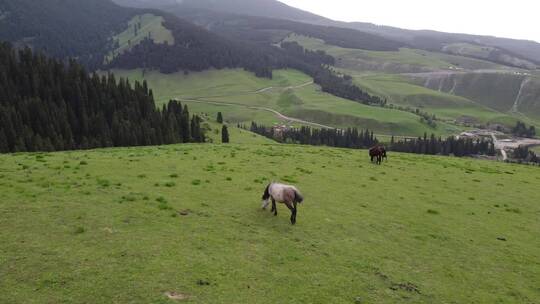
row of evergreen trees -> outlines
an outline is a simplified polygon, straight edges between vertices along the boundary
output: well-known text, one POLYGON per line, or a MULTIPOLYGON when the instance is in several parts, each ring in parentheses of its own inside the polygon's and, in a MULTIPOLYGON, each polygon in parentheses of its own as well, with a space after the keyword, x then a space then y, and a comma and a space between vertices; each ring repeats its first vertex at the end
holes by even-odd
MULTIPOLYGON (((359 149, 363 149, 372 147, 379 143, 372 131, 366 130, 359 130, 355 128, 349 128, 345 130, 330 129, 314 129, 309 127, 293 128, 272 128, 252 122, 249 130, 260 135, 273 139, 279 142, 320 146, 321 145, 335 147, 359 149)), ((420 154, 437 155, 453 155, 459 157, 477 155, 488 155, 492 156, 496 155, 495 147, 491 141, 483 140, 476 140, 469 138, 462 138, 448 137, 447 139, 437 138, 433 133, 429 138, 426 132, 423 138, 421 137, 414 139, 402 139, 396 142, 393 136, 387 150, 399 152, 420 154)), ((246 127, 240 125, 239 127, 246 129, 246 127)))
POLYGON ((487 155, 492 156, 496 155, 496 151, 492 141, 468 138, 458 138, 451 136, 446 139, 438 138, 433 134, 429 137, 426 132, 423 137, 419 137, 415 139, 402 139, 396 142, 393 136, 388 150, 399 152, 432 155, 453 155, 459 157, 477 155, 487 155))
POLYGON ((535 164, 540 165, 540 157, 535 153, 532 151, 530 151, 528 147, 524 146, 520 146, 512 151, 510 161, 513 162, 532 164, 535 164))
POLYGON ((364 91, 354 84, 350 75, 342 74, 337 73, 331 66, 334 62, 334 58, 323 51, 317 51, 315 52, 304 49, 302 46, 295 42, 282 42, 281 49, 286 53, 281 67, 293 68, 301 71, 312 77, 315 83, 321 86, 322 91, 336 96, 369 105, 374 105, 385 106, 387 101, 377 96, 371 95, 364 91))
POLYGON ((280 48, 270 45, 265 45, 228 40, 182 21, 165 15, 165 26, 171 30, 175 39, 175 45, 161 44, 155 44, 151 39, 146 39, 109 63, 109 67, 116 68, 139 68, 158 69, 164 73, 172 73, 180 71, 200 71, 212 68, 220 69, 227 68, 243 68, 254 73, 259 77, 272 78, 272 70, 277 69, 290 68, 297 69, 313 77, 316 84, 320 85, 323 91, 343 98, 367 104, 384 105, 385 101, 362 90, 352 82, 352 78, 337 73, 329 67, 335 63, 335 59, 323 51, 308 51, 296 42, 283 42, 280 48))
POLYGON ((516 136, 532 138, 532 137, 536 136, 536 131, 535 127, 531 125, 532 126, 527 127, 525 123, 518 121, 515 126, 512 130, 512 134, 516 135, 516 136))
MULTIPOLYGON (((316 129, 304 126, 300 128, 283 128, 279 130, 261 125, 252 122, 249 130, 260 135, 285 143, 294 143, 307 145, 326 146, 346 148, 353 148, 358 149, 371 147, 379 143, 372 131, 366 130, 359 130, 355 128, 349 128, 345 130, 331 129, 316 129)), ((248 129, 244 126, 238 126, 241 128, 248 129)))
POLYGON ((133 86, 125 79, 116 80, 112 73, 107 76, 89 75, 81 65, 73 61, 66 65, 59 61, 34 53, 29 49, 16 51, 8 44, 0 43, 0 152, 39 151, 49 151, 124 146, 154 145, 205 141, 205 135, 200 125, 202 120, 197 116, 190 117, 188 108, 175 101, 171 101, 160 110, 155 107, 153 94, 145 82, 141 84, 137 82, 133 86))

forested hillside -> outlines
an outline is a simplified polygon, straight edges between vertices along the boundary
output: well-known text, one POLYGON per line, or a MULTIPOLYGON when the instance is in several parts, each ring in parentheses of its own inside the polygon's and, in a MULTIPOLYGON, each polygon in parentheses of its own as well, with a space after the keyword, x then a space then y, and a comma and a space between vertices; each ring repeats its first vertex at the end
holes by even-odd
POLYGON ((131 17, 137 14, 137 10, 118 6, 108 0, 75 1, 71 0, 62 1, 58 0, 0 0, 0 41, 8 41, 17 46, 27 45, 45 51, 48 55, 60 58, 71 57, 88 66, 96 67, 102 63, 103 57, 111 46, 110 41, 113 32, 121 31, 131 17))
POLYGON ((155 107, 152 91, 146 85, 136 82, 133 87, 124 79, 116 80, 112 74, 102 77, 95 75, 89 76, 83 67, 73 60, 67 65, 39 54, 33 54, 29 49, 14 51, 8 44, 0 44, 0 152, 43 151, 82 149, 102 147, 153 145, 189 142, 204 142, 205 137, 200 126, 201 119, 197 116, 191 117, 187 108, 172 100, 160 110, 155 107))
MULTIPOLYGON (((241 15, 224 10, 216 10, 207 5, 193 1, 189 1, 171 4, 170 2, 148 2, 147 6, 175 14, 179 17, 204 27, 222 36, 233 40, 250 41, 268 44, 280 41, 292 32, 321 39, 328 43, 344 47, 383 51, 394 51, 407 44, 369 33, 359 31, 352 29, 333 26, 319 25, 288 20, 284 18, 277 19, 260 16, 241 15)), ((266 4, 273 1, 256 1, 248 6, 254 7, 266 4)), ((137 5, 141 3, 128 0, 118 2, 127 5, 137 5)), ((236 3, 244 1, 236 1, 232 4, 227 2, 227 6, 232 6, 236 3)), ((273 16, 270 11, 266 16, 273 16)), ((226 3, 219 1, 217 5, 226 3)))
MULTIPOLYGON (((232 18, 239 17, 238 26, 245 27, 245 19, 237 14, 243 15, 290 20, 295 22, 302 22, 305 28, 309 24, 327 26, 336 29, 349 29, 367 37, 371 36, 371 41, 392 41, 394 45, 404 45, 419 49, 445 52, 447 46, 463 42, 490 49, 487 56, 481 58, 491 61, 517 67, 530 68, 536 65, 540 65, 540 44, 533 41, 519 40, 486 36, 448 33, 427 30, 417 31, 360 22, 346 22, 336 21, 288 6, 276 0, 186 0, 182 1, 168 0, 114 0, 118 3, 129 6, 159 8, 177 13, 183 12, 184 18, 209 25, 216 24, 215 30, 221 30, 222 25, 214 21, 216 14, 229 14, 232 18), (211 19, 208 11, 213 11, 211 19)), ((321 35, 312 36, 338 46, 358 48, 357 46, 345 45, 341 39, 326 39, 321 36, 326 34, 318 28, 321 35)), ((274 28, 286 28, 292 32, 291 23, 283 21, 283 24, 273 24, 274 28)), ((258 35, 273 35, 267 31, 259 31, 258 35)), ((473 53, 463 55, 470 57, 479 58, 473 53)), ((298 34, 309 35, 306 31, 298 34)), ((332 30, 333 34, 339 33, 332 30)), ((231 26, 237 26, 233 22, 231 26)))

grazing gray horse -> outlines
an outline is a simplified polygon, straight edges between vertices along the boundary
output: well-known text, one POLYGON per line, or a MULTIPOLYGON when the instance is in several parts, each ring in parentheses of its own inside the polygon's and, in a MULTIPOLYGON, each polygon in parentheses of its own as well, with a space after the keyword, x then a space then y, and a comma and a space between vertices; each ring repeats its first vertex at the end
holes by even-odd
POLYGON ((291 216, 290 220, 293 225, 296 223, 297 205, 298 203, 302 203, 304 199, 300 191, 296 187, 288 185, 276 183, 270 183, 266 188, 262 197, 262 208, 266 209, 271 199, 272 203, 272 207, 271 212, 274 212, 274 215, 277 216, 277 210, 276 201, 285 204, 291 211, 291 216))

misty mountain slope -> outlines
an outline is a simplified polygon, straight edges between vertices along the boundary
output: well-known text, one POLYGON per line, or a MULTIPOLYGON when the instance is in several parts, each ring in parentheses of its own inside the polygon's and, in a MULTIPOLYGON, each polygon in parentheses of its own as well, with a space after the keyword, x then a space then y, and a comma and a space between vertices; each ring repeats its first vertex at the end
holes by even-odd
MULTIPOLYGON (((154 1, 146 0, 114 0, 123 5, 160 8, 167 10, 176 9, 180 6, 184 8, 207 9, 216 12, 222 12, 280 19, 286 19, 299 22, 353 29, 383 37, 420 49, 444 52, 444 48, 449 45, 464 42, 481 46, 494 48, 487 58, 482 58, 498 63, 525 68, 536 68, 535 65, 540 65, 540 44, 532 41, 521 40, 475 35, 447 33, 427 30, 407 30, 394 27, 376 25, 371 23, 355 22, 344 22, 336 21, 286 5, 276 0, 161 0, 154 1), (528 61, 523 64, 523 60, 528 61)), ((462 55, 471 57, 475 56, 467 54, 462 55)))
POLYGON ((502 123, 509 126, 515 124, 516 118, 538 120, 540 101, 540 84, 533 73, 496 64, 488 61, 459 56, 413 49, 403 48, 396 52, 382 52, 343 48, 327 44, 321 40, 304 36, 290 35, 284 40, 295 42, 313 51, 322 50, 336 59, 335 67, 340 71, 352 76, 357 85, 368 92, 387 99, 389 103, 399 106, 417 108, 442 118, 477 124, 502 123))
POLYGON ((107 0, 77 1, 69 0, 65 1, 57 0, 0 0, 0 41, 7 41, 19 46, 28 45, 37 49, 45 50, 47 54, 60 58, 73 57, 85 64, 95 66, 100 64, 104 54, 109 47, 110 37, 113 32, 121 30, 130 18, 137 14, 137 10, 120 7, 107 0))
POLYGON ((326 21, 331 23, 331 20, 303 10, 297 9, 275 0, 184 0, 114 0, 117 4, 128 6, 149 8, 154 7, 168 8, 180 5, 195 9, 204 9, 219 12, 272 18, 293 20, 301 22, 308 22, 317 23, 326 21))
MULTIPOLYGON (((214 8, 207 1, 185 1, 178 3, 170 3, 170 1, 146 2, 139 0, 116 0, 119 4, 160 9, 204 27, 216 33, 231 39, 237 40, 271 44, 278 42, 291 33, 315 37, 321 39, 330 44, 346 47, 359 48, 369 50, 392 51, 407 44, 376 35, 347 28, 298 22, 298 18, 287 18, 277 19, 271 17, 278 16, 270 10, 261 9, 275 1, 265 0, 253 1, 249 6, 254 8, 261 4, 260 11, 268 11, 270 17, 246 15, 220 10, 220 4, 214 8)), ((234 4, 245 0, 236 0, 229 6, 235 8, 234 4)), ((296 12, 292 7, 286 7, 289 11, 296 12)))
POLYGON ((352 23, 343 23, 348 27, 367 32, 380 35, 392 39, 408 43, 419 48, 428 48, 441 50, 446 45, 457 43, 467 43, 495 47, 500 51, 514 56, 520 58, 529 60, 540 66, 540 43, 532 41, 477 35, 453 33, 447 33, 429 30, 410 30, 387 26, 376 25, 371 23, 354 22, 352 23))
POLYGON ((0 0, 0 41, 7 41, 16 46, 29 46, 43 51, 47 54, 62 59, 73 57, 93 70, 106 68, 103 63, 112 59, 111 66, 119 68, 142 68, 157 69, 167 72, 175 72, 179 70, 200 70, 212 68, 233 68, 240 67, 248 69, 262 76, 268 76, 274 64, 276 54, 239 42, 233 42, 165 12, 152 9, 136 9, 119 6, 108 0, 77 1, 71 0, 45 0, 36 2, 32 0, 0 0), (149 32, 144 16, 152 16, 152 24, 153 33, 149 32), (165 41, 159 39, 157 31, 168 32, 165 41), (110 56, 111 52, 115 53, 121 56, 110 56))
POLYGON ((426 87, 437 91, 444 92, 464 97, 477 102, 485 106, 503 113, 510 113, 523 115, 535 119, 540 119, 540 78, 522 73, 479 73, 451 73, 445 74, 429 73, 415 77, 416 82, 426 87))

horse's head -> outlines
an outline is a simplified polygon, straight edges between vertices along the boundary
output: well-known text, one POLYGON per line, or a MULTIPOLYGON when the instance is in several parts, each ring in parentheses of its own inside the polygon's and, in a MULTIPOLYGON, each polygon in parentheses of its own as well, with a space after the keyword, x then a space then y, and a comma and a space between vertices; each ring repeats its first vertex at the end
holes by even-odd
POLYGON ((383 158, 387 158, 387 152, 385 147, 383 146, 382 145, 380 149, 381 149, 382 156, 383 158))

